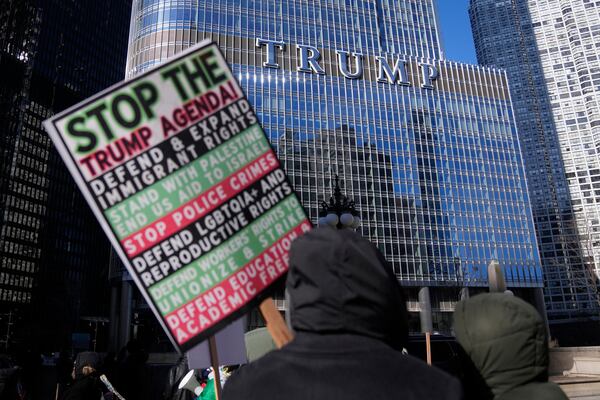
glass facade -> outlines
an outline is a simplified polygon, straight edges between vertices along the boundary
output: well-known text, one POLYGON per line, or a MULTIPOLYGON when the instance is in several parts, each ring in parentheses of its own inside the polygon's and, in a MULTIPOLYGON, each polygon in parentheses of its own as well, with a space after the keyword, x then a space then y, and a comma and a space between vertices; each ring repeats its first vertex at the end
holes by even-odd
POLYGON ((317 45, 326 43, 330 49, 358 49, 364 52, 404 54, 435 59, 439 59, 441 54, 436 23, 435 5, 432 0, 424 1, 372 0, 312 2, 292 1, 282 2, 257 0, 239 1, 227 1, 217 4, 196 0, 141 0, 134 3, 131 25, 130 49, 127 70, 129 75, 138 73, 191 45, 197 41, 199 35, 216 38, 220 35, 254 40, 258 37, 282 40, 286 42, 317 45))
POLYGON ((252 1, 134 0, 131 24, 127 74, 132 77, 206 37, 218 42, 255 109, 311 219, 316 223, 320 203, 332 193, 334 173, 340 175, 346 195, 355 201, 362 220, 359 230, 382 250, 409 294, 409 310, 418 312, 417 289, 430 286, 435 329, 448 330, 447 312, 451 312, 461 287, 480 288, 487 286, 487 263, 496 258, 504 268, 509 288, 541 288, 542 277, 520 149, 504 71, 444 61, 437 31, 435 2, 421 0, 252 1))
POLYGON ((549 320, 562 322, 599 316, 600 308, 598 290, 600 267, 600 167, 598 140, 600 133, 600 61, 598 56, 600 45, 600 6, 590 1, 580 0, 540 0, 536 1, 516 0, 471 0, 470 13, 478 59, 481 64, 501 67, 507 70, 528 179, 531 202, 545 278, 545 299, 549 320))
POLYGON ((31 343, 36 343, 37 349, 55 350, 67 343, 85 315, 104 316, 108 314, 108 295, 107 270, 110 247, 101 230, 42 126, 42 122, 54 113, 80 101, 122 78, 124 74, 130 2, 117 2, 94 5, 90 2, 36 1, 9 1, 0 8, 0 67, 3 77, 0 86, 0 349, 15 348, 20 344, 31 350, 31 343))

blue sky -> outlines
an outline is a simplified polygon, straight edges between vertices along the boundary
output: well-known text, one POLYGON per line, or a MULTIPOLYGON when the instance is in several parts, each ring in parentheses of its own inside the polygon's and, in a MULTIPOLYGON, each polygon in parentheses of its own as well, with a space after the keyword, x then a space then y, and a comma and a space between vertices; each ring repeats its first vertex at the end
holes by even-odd
POLYGON ((446 59, 454 61, 459 61, 473 64, 477 63, 472 37, 468 12, 468 6, 469 0, 437 0, 439 15, 438 17, 441 30, 442 42, 444 46, 446 59))

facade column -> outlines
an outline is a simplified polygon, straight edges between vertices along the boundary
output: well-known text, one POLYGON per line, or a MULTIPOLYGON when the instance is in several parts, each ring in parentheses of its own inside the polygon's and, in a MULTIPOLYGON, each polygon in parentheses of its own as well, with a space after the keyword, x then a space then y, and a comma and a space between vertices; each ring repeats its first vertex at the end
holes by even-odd
POLYGON ((121 283, 121 291, 119 313, 119 319, 118 347, 119 349, 125 346, 130 341, 130 331, 132 312, 132 290, 131 283, 124 278, 121 283))
POLYGON ((119 342, 118 337, 119 333, 119 287, 112 283, 111 286, 110 307, 109 322, 109 332, 108 351, 112 351, 116 353, 120 350, 118 346, 119 346, 119 342))
POLYGON ((534 288, 534 305, 540 314, 543 320, 548 338, 549 341, 551 337, 550 335, 549 324, 544 299, 543 288, 534 288))
POLYGON ((132 300, 133 296, 132 279, 114 251, 114 249, 111 253, 109 264, 109 279, 111 283, 110 326, 109 350, 117 352, 126 345, 130 338, 130 330, 132 314, 132 300))
POLYGON ((460 300, 464 300, 469 299, 470 296, 469 289, 468 287, 462 287, 460 291, 460 300))
POLYGON ((419 291, 418 296, 420 308, 420 316, 421 332, 433 332, 432 314, 431 305, 430 292, 429 287, 422 287, 419 291))

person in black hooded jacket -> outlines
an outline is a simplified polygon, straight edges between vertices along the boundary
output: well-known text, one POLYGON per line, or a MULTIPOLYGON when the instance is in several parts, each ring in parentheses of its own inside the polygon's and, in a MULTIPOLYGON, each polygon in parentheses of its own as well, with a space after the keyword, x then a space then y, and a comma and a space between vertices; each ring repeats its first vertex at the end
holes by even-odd
POLYGON ((462 394, 459 382, 445 373, 401 352, 407 340, 407 312, 402 291, 392 270, 375 246, 353 231, 318 228, 295 240, 290 251, 290 267, 286 284, 290 297, 291 321, 296 335, 291 343, 239 369, 224 385, 223 400, 243 399, 250 400, 283 399, 290 400, 325 399, 362 400, 369 398, 380 400, 391 399, 460 399, 462 394))
POLYGON ((77 355, 73 368, 72 377, 74 380, 71 386, 62 395, 61 400, 97 400, 101 399, 103 387, 99 379, 99 374, 98 370, 101 363, 101 358, 99 354, 94 352, 82 352, 77 355))

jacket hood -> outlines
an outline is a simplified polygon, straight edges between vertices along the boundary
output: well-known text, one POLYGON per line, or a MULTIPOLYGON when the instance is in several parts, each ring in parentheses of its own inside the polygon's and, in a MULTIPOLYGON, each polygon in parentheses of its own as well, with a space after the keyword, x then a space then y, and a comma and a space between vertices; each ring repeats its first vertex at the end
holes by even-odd
POLYGON ((471 359, 488 386, 496 397, 516 387, 532 382, 546 382, 548 377, 548 347, 545 327, 542 318, 534 307, 522 300, 513 296, 499 293, 482 294, 458 303, 454 315, 454 327, 456 338, 471 359))
POLYGON ((295 240, 290 251, 290 267, 287 279, 287 287, 290 298, 291 322, 294 330, 321 333, 348 333, 362 335, 382 340, 392 347, 399 350, 405 345, 408 331, 406 305, 401 288, 390 266, 376 247, 371 243, 354 232, 323 227, 315 229, 295 240))

